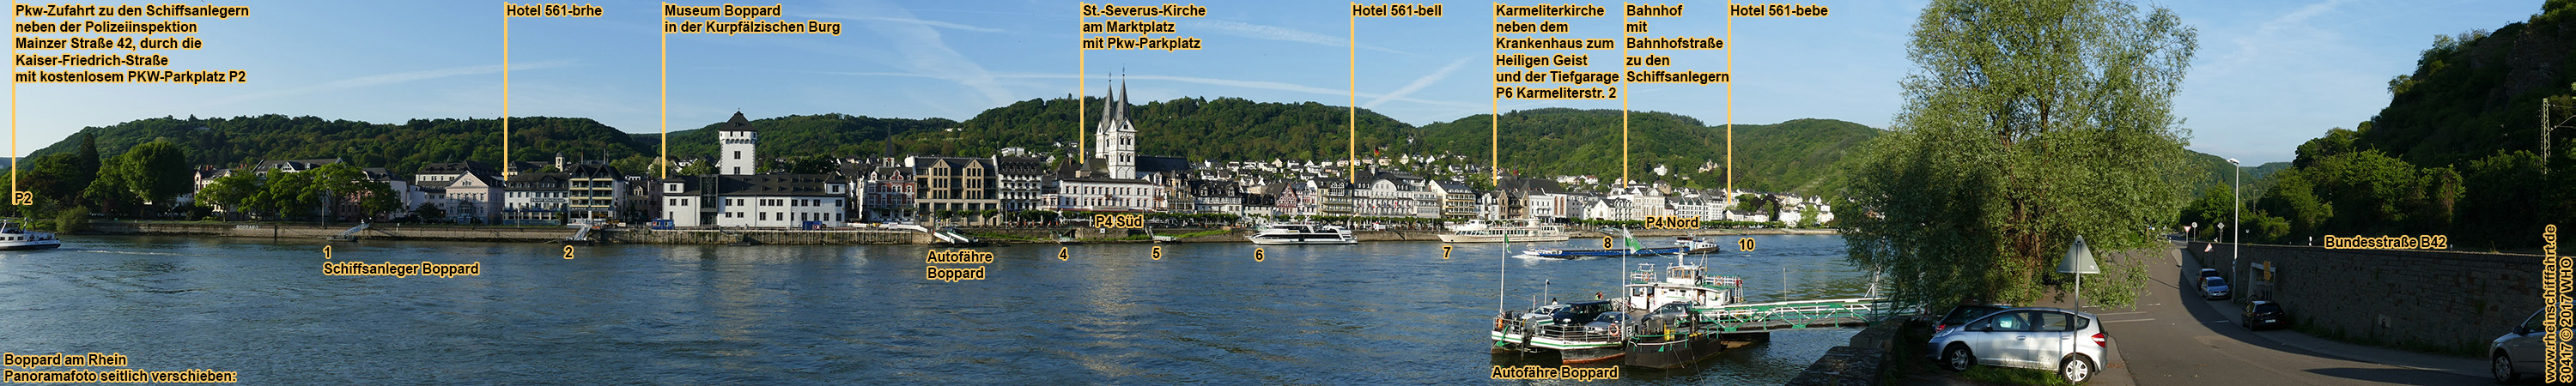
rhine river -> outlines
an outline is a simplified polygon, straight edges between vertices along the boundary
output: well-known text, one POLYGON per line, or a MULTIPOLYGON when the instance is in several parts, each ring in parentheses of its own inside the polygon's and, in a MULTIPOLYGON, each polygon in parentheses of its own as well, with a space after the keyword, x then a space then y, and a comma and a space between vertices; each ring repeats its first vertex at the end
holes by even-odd
MULTIPOLYGON (((1493 365, 1520 365, 1519 358, 1487 353, 1500 268, 1509 308, 1526 308, 1543 287, 1567 301, 1614 289, 1620 259, 1569 261, 1504 258, 1501 244, 1459 244, 1446 260, 1435 242, 1383 242, 1341 246, 1266 246, 1258 262, 1251 244, 1166 244, 1158 261, 1149 244, 1075 245, 1061 261, 1055 244, 975 248, 998 255, 988 264, 926 264, 924 246, 585 246, 565 260, 561 245, 374 241, 335 244, 327 261, 320 241, 168 237, 70 236, 61 250, 0 253, 0 350, 18 355, 116 353, 130 358, 123 367, 9 367, 15 371, 211 370, 236 373, 244 384, 1198 384, 1780 384, 1857 330, 1791 331, 1681 370, 1621 369, 1620 379, 1589 382, 1490 380, 1493 365), (481 264, 478 276, 325 276, 324 262, 481 264), (935 281, 923 278, 926 265, 986 269, 985 280, 935 281)), ((1868 275, 1845 264, 1839 236, 1755 236, 1757 249, 1706 256, 1716 274, 1744 277, 1751 301, 1862 297, 1868 275)), ((1598 239, 1576 239, 1564 247, 1598 247, 1598 239)))

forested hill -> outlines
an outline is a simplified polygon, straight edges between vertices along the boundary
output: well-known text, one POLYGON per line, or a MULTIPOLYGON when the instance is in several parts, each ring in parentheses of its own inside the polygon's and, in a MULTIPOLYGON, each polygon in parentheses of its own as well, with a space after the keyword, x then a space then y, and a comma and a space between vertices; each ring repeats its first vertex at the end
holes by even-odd
MULTIPOLYGON (((2564 124, 2576 111, 2576 93, 2576 11, 2576 1, 2551 0, 2526 21, 2435 38, 2416 60, 2417 69, 2386 82, 2393 99, 2379 114, 2349 128, 2335 128, 2299 146, 2292 167, 2266 177, 2243 215, 2245 237, 2256 242, 2299 243, 2329 235, 2447 235, 2452 248, 2477 251, 2534 251, 2541 244, 2535 235, 2545 226, 2576 218, 2576 151, 2576 132, 2561 128, 2544 136, 2542 105, 2548 99, 2551 124, 2564 124)), ((2212 222, 2233 214, 2224 186, 2207 188, 2183 213, 2183 222, 2212 222)))
MULTIPOLYGON (((185 146, 191 165, 241 165, 265 160, 339 158, 363 167, 384 167, 406 173, 425 163, 448 162, 469 159, 493 163, 501 158, 501 123, 496 119, 417 119, 397 125, 276 115, 200 119, 154 118, 84 129, 62 141, 29 154, 30 159, 52 154, 79 152, 82 135, 94 135, 101 157, 113 157, 141 143, 166 138, 185 146)), ((511 120, 514 158, 522 160, 551 160, 554 154, 625 157, 647 154, 652 149, 634 141, 628 134, 586 118, 523 117, 511 120)))
MULTIPOLYGON (((95 137, 103 156, 113 156, 138 144, 166 137, 187 147, 191 164, 229 166, 276 159, 341 158, 357 165, 408 173, 423 164, 464 160, 496 162, 501 158, 500 122, 492 119, 422 119, 396 124, 269 115, 231 118, 153 118, 81 130, 95 137)), ((882 156, 890 145, 896 154, 989 155, 1002 148, 1019 147, 1043 154, 1058 154, 1073 143, 1077 107, 1085 110, 1080 127, 1088 131, 1099 119, 1102 99, 1090 98, 1078 106, 1072 99, 1027 100, 988 110, 969 120, 881 118, 835 114, 783 116, 752 120, 761 133, 763 154, 773 158, 882 156)), ((1127 112, 1140 131, 1141 153, 1203 160, 1337 160, 1347 158, 1349 109, 1316 103, 1264 103, 1235 98, 1183 98, 1135 105, 1127 112)), ((1756 190, 1816 193, 1833 187, 1832 165, 1880 130, 1839 120, 1801 119, 1773 125, 1735 125, 1737 187, 1756 190)), ((1613 180, 1619 173, 1619 112, 1552 108, 1505 113, 1502 127, 1503 167, 1524 175, 1589 175, 1613 180)), ((1635 111, 1631 116, 1632 175, 1638 180, 1713 188, 1723 186, 1726 129, 1684 115, 1635 111), (1667 175, 1653 175, 1656 166, 1666 167, 1667 175)), ((626 133, 585 118, 528 117, 512 120, 513 160, 548 161, 558 152, 572 159, 609 159, 640 174, 662 142, 659 133, 626 133)), ((1450 155, 1432 166, 1483 166, 1489 142, 1488 115, 1476 115, 1419 128, 1364 109, 1358 111, 1359 155, 1450 155)), ((714 129, 725 117, 703 117, 703 127, 670 132, 671 153, 679 159, 702 158, 715 154, 714 129)), ((36 156, 78 151, 80 134, 32 154, 36 156)))
MULTIPOLYGON (((1826 193, 1835 164, 1857 146, 1878 135, 1880 130, 1844 121, 1821 119, 1800 119, 1773 125, 1734 125, 1736 187, 1740 189, 1826 193)), ((1506 112, 1499 127, 1502 167, 1520 175, 1593 175, 1607 180, 1620 177, 1620 113, 1616 110, 1583 110, 1554 108, 1506 112)), ((1724 125, 1712 126, 1692 117, 1660 112, 1630 112, 1628 119, 1630 178, 1640 181, 1660 181, 1679 186, 1724 187, 1727 135, 1724 125), (1666 167, 1667 175, 1658 176, 1652 172, 1658 166, 1666 167)), ((1478 115, 1422 127, 1421 142, 1432 152, 1461 155, 1482 165, 1487 157, 1492 128, 1491 115, 1478 115)))
MULTIPOLYGON (((2490 32, 2481 28, 2450 36, 2434 36, 2432 45, 2420 53, 2414 73, 2398 75, 2387 84, 2393 100, 2365 125, 2359 126, 2353 144, 2361 148, 2376 149, 2413 164, 2431 167, 2464 163, 2503 151, 2540 151, 2540 118, 2541 98, 2566 96, 2576 81, 2576 2, 2551 1, 2542 14, 2532 16, 2528 21, 2507 24, 2490 32)), ((2562 120, 2572 111, 2562 101, 2554 115, 2562 120)), ((2559 133, 2555 140, 2565 142, 2576 134, 2559 133)))

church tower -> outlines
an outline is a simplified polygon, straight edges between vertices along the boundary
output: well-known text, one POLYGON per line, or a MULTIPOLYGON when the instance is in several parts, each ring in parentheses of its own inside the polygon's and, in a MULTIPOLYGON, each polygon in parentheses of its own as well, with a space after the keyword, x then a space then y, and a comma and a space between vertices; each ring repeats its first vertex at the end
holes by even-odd
POLYGON ((717 173, 723 175, 748 175, 757 174, 756 131, 741 112, 737 112, 726 122, 720 125, 718 129, 720 152, 717 173))
POLYGON ((1112 95, 1104 88, 1104 98, 1109 100, 1104 106, 1102 118, 1096 130, 1095 145, 1097 149, 1094 157, 1104 160, 1106 170, 1111 178, 1124 179, 1136 179, 1136 165, 1137 131, 1127 116, 1127 109, 1132 106, 1127 98, 1125 84, 1120 84, 1116 94, 1112 95))

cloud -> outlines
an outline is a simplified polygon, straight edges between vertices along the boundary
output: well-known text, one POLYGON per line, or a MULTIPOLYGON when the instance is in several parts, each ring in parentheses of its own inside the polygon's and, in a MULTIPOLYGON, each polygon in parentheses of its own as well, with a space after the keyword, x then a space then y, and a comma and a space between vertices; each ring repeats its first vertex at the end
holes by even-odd
MULTIPOLYGON (((493 64, 382 74, 343 79, 302 87, 238 95, 206 102, 202 106, 216 106, 278 97, 403 83, 458 76, 503 73, 503 65, 493 64)), ((571 66, 570 60, 555 60, 525 64, 514 64, 508 68, 514 72, 571 66)))
MULTIPOLYGON (((1233 35, 1263 39, 1297 42, 1336 47, 1350 47, 1349 36, 1331 36, 1282 27, 1252 24, 1220 20, 1208 20, 1189 23, 1190 28, 1210 28, 1220 31, 1228 32, 1233 35)), ((1411 53, 1363 44, 1359 48, 1377 51, 1404 54, 1411 53)))
POLYGON ((853 20, 865 20, 917 24, 927 26, 974 32, 997 33, 1008 33, 1004 30, 948 22, 910 18, 870 17, 866 16, 855 16, 835 14, 816 14, 812 17, 821 18, 833 18, 853 20))
POLYGON ((862 23, 868 29, 882 36, 881 41, 906 43, 893 45, 894 55, 871 57, 920 76, 956 82, 982 95, 993 105, 1005 105, 1013 99, 1011 92, 981 65, 955 50, 942 37, 941 33, 931 27, 935 22, 922 21, 904 8, 879 1, 861 2, 855 9, 845 9, 837 14, 882 15, 887 19, 921 21, 896 23, 862 23))
POLYGON ((1387 101, 1405 97, 1449 76, 1470 61, 1477 58, 1471 57, 1461 58, 1434 72, 1394 91, 1378 97, 1360 106, 1373 109, 1387 101))

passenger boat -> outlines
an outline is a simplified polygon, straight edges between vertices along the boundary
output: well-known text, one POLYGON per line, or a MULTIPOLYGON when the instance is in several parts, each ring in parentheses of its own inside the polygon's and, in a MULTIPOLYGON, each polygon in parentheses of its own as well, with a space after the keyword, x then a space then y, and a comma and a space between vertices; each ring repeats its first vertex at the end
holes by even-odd
POLYGON ((1301 223, 1263 225, 1254 235, 1245 238, 1252 243, 1259 245, 1341 244, 1357 244, 1353 231, 1336 226, 1301 223))
POLYGON ((28 231, 15 222, 0 222, 0 250, 30 250, 59 248, 62 244, 52 233, 28 231))
POLYGON ((1683 236, 1676 236, 1674 245, 1684 248, 1684 254, 1703 254, 1720 252, 1722 245, 1714 240, 1714 238, 1702 238, 1696 235, 1687 235, 1683 236))
POLYGON ((1717 316, 1709 313, 1742 300, 1742 278, 1707 275, 1707 266, 1690 264, 1677 255, 1675 263, 1658 270, 1653 263, 1641 263, 1636 271, 1626 275, 1620 300, 1629 314, 1640 315, 1633 324, 1637 332, 1629 336, 1625 365, 1667 368, 1680 367, 1721 352, 1727 348, 1725 332, 1713 324, 1717 316))
POLYGON ((1562 227, 1557 225, 1541 225, 1532 221, 1519 225, 1492 225, 1476 222, 1453 227, 1450 233, 1438 236, 1443 243, 1524 242, 1567 241, 1569 237, 1562 227))

